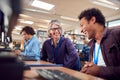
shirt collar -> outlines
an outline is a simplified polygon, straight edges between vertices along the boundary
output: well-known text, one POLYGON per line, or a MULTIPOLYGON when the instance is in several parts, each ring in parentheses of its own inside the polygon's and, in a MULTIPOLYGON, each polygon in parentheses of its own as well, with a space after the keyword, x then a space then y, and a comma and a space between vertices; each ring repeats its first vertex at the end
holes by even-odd
POLYGON ((26 40, 26 44, 27 44, 33 39, 33 35, 27 42, 26 40))
MULTIPOLYGON (((109 28, 105 28, 105 31, 104 29, 102 40, 106 38, 109 33, 108 29, 109 31, 109 28)), ((94 40, 95 43, 97 41, 95 39, 91 39, 94 40)))
POLYGON ((109 28, 105 28, 104 33, 103 31, 103 36, 101 42, 105 39, 106 39, 110 32, 110 29, 109 28))
POLYGON ((107 36, 108 36, 110 32, 110 28, 105 28, 103 35, 103 38, 107 38, 107 36))
MULTIPOLYGON (((53 43, 53 39, 51 39, 51 45, 55 45, 53 43)), ((57 46, 59 42, 61 37, 60 37, 57 42, 57 46)))

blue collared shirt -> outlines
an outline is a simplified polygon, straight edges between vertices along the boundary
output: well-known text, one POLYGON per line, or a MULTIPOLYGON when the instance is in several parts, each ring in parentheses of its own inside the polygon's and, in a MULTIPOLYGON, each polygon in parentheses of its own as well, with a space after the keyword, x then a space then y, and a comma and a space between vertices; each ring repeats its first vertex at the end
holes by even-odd
POLYGON ((25 41, 24 47, 24 51, 20 53, 22 54, 20 55, 28 56, 34 58, 38 60, 40 60, 40 43, 38 39, 33 36, 31 39, 26 42, 25 41))

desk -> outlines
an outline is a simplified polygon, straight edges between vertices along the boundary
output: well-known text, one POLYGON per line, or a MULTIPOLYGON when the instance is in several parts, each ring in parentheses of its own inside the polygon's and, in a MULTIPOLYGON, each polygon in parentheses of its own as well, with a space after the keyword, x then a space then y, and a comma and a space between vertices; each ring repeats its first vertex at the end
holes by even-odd
MULTIPOLYGON (((37 74, 36 69, 50 69, 59 70, 64 72, 68 74, 78 78, 82 80, 105 80, 103 79, 89 75, 82 73, 78 71, 73 70, 63 67, 31 67, 31 70, 26 70, 24 73, 24 80, 41 80, 43 79, 39 77, 39 74, 37 74)), ((25 64, 51 64, 51 63, 43 61, 26 61, 25 64)))

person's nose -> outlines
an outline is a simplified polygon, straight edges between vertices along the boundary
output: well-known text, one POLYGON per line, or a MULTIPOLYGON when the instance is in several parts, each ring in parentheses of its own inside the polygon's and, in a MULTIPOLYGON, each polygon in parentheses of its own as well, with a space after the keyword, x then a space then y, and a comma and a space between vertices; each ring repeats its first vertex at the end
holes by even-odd
POLYGON ((81 33, 83 33, 83 29, 81 29, 81 33))
POLYGON ((55 29, 54 33, 55 31, 55 33, 59 31, 56 29, 55 29))
POLYGON ((84 33, 84 28, 82 26, 81 31, 81 33, 84 33))

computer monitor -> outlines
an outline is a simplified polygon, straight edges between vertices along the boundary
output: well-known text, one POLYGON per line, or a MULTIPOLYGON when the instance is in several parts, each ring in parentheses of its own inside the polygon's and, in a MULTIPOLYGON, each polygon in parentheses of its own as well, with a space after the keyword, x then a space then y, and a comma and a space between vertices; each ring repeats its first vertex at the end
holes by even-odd
POLYGON ((4 14, 0 9, 0 45, 3 41, 4 43, 4 14))
POLYGON ((0 49, 2 45, 3 48, 7 48, 7 47, 10 41, 11 43, 12 40, 12 36, 11 38, 12 32, 12 31, 17 22, 17 20, 19 16, 20 12, 21 14, 22 9, 21 4, 21 0, 1 0, 0 3, 0 49))

